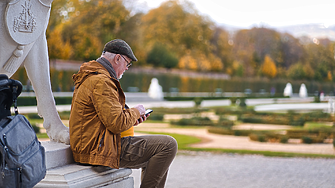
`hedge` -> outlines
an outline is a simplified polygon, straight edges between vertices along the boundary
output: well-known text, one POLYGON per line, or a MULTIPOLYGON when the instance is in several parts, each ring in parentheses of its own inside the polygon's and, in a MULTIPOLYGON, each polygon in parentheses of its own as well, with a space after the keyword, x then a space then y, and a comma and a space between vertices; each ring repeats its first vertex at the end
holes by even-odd
MULTIPOLYGON (((19 106, 36 106, 37 104, 36 97, 26 97, 22 96, 24 97, 18 97, 17 104, 19 106)), ((54 97, 55 101, 57 105, 70 104, 72 103, 72 97, 54 97)))

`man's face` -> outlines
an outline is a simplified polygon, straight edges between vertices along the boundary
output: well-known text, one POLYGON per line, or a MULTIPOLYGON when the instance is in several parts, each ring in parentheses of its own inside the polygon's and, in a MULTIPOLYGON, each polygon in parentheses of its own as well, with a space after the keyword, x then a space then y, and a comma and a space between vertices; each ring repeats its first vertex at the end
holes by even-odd
POLYGON ((117 54, 118 58, 117 56, 118 65, 117 63, 117 68, 115 69, 118 79, 121 79, 123 75, 123 74, 131 65, 131 60, 126 56, 119 54, 117 54))

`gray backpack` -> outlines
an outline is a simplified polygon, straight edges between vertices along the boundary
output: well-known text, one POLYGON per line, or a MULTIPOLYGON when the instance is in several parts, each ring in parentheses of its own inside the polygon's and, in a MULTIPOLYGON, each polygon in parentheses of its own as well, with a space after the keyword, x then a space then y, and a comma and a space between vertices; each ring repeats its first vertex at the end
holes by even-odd
POLYGON ((0 187, 9 188, 31 188, 44 178, 46 173, 45 156, 45 152, 44 148, 38 140, 33 128, 27 119, 22 115, 18 114, 16 103, 17 96, 21 93, 22 87, 21 83, 18 81, 9 79, 0 74, 0 107, 8 110, 8 101, 2 99, 6 99, 12 100, 11 104, 14 102, 15 116, 5 116, 0 121, 0 187), (3 103, 7 105, 4 107, 3 103))

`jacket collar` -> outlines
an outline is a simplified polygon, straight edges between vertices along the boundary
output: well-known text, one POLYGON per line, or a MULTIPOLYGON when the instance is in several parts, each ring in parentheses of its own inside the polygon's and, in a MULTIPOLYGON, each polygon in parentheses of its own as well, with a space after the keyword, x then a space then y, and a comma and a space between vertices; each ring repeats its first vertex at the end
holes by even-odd
POLYGON ((117 81, 118 79, 116 75, 116 73, 110 62, 105 58, 103 57, 101 57, 96 60, 96 61, 102 65, 109 73, 111 77, 116 79, 117 81))

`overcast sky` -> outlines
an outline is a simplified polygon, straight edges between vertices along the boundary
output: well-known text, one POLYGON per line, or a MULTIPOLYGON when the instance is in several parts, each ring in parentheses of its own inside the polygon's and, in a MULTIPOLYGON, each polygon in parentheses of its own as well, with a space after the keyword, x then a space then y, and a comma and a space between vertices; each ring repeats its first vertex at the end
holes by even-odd
MULTIPOLYGON (((241 27, 248 28, 252 26, 259 25, 273 26, 273 27, 294 25, 299 24, 307 24, 314 23, 323 24, 327 27, 331 25, 335 25, 335 0, 189 0, 194 3, 195 7, 201 14, 208 15, 212 20, 218 24, 224 24, 241 27)), ((138 0, 138 3, 145 5, 149 8, 157 8, 164 0, 138 0)))

